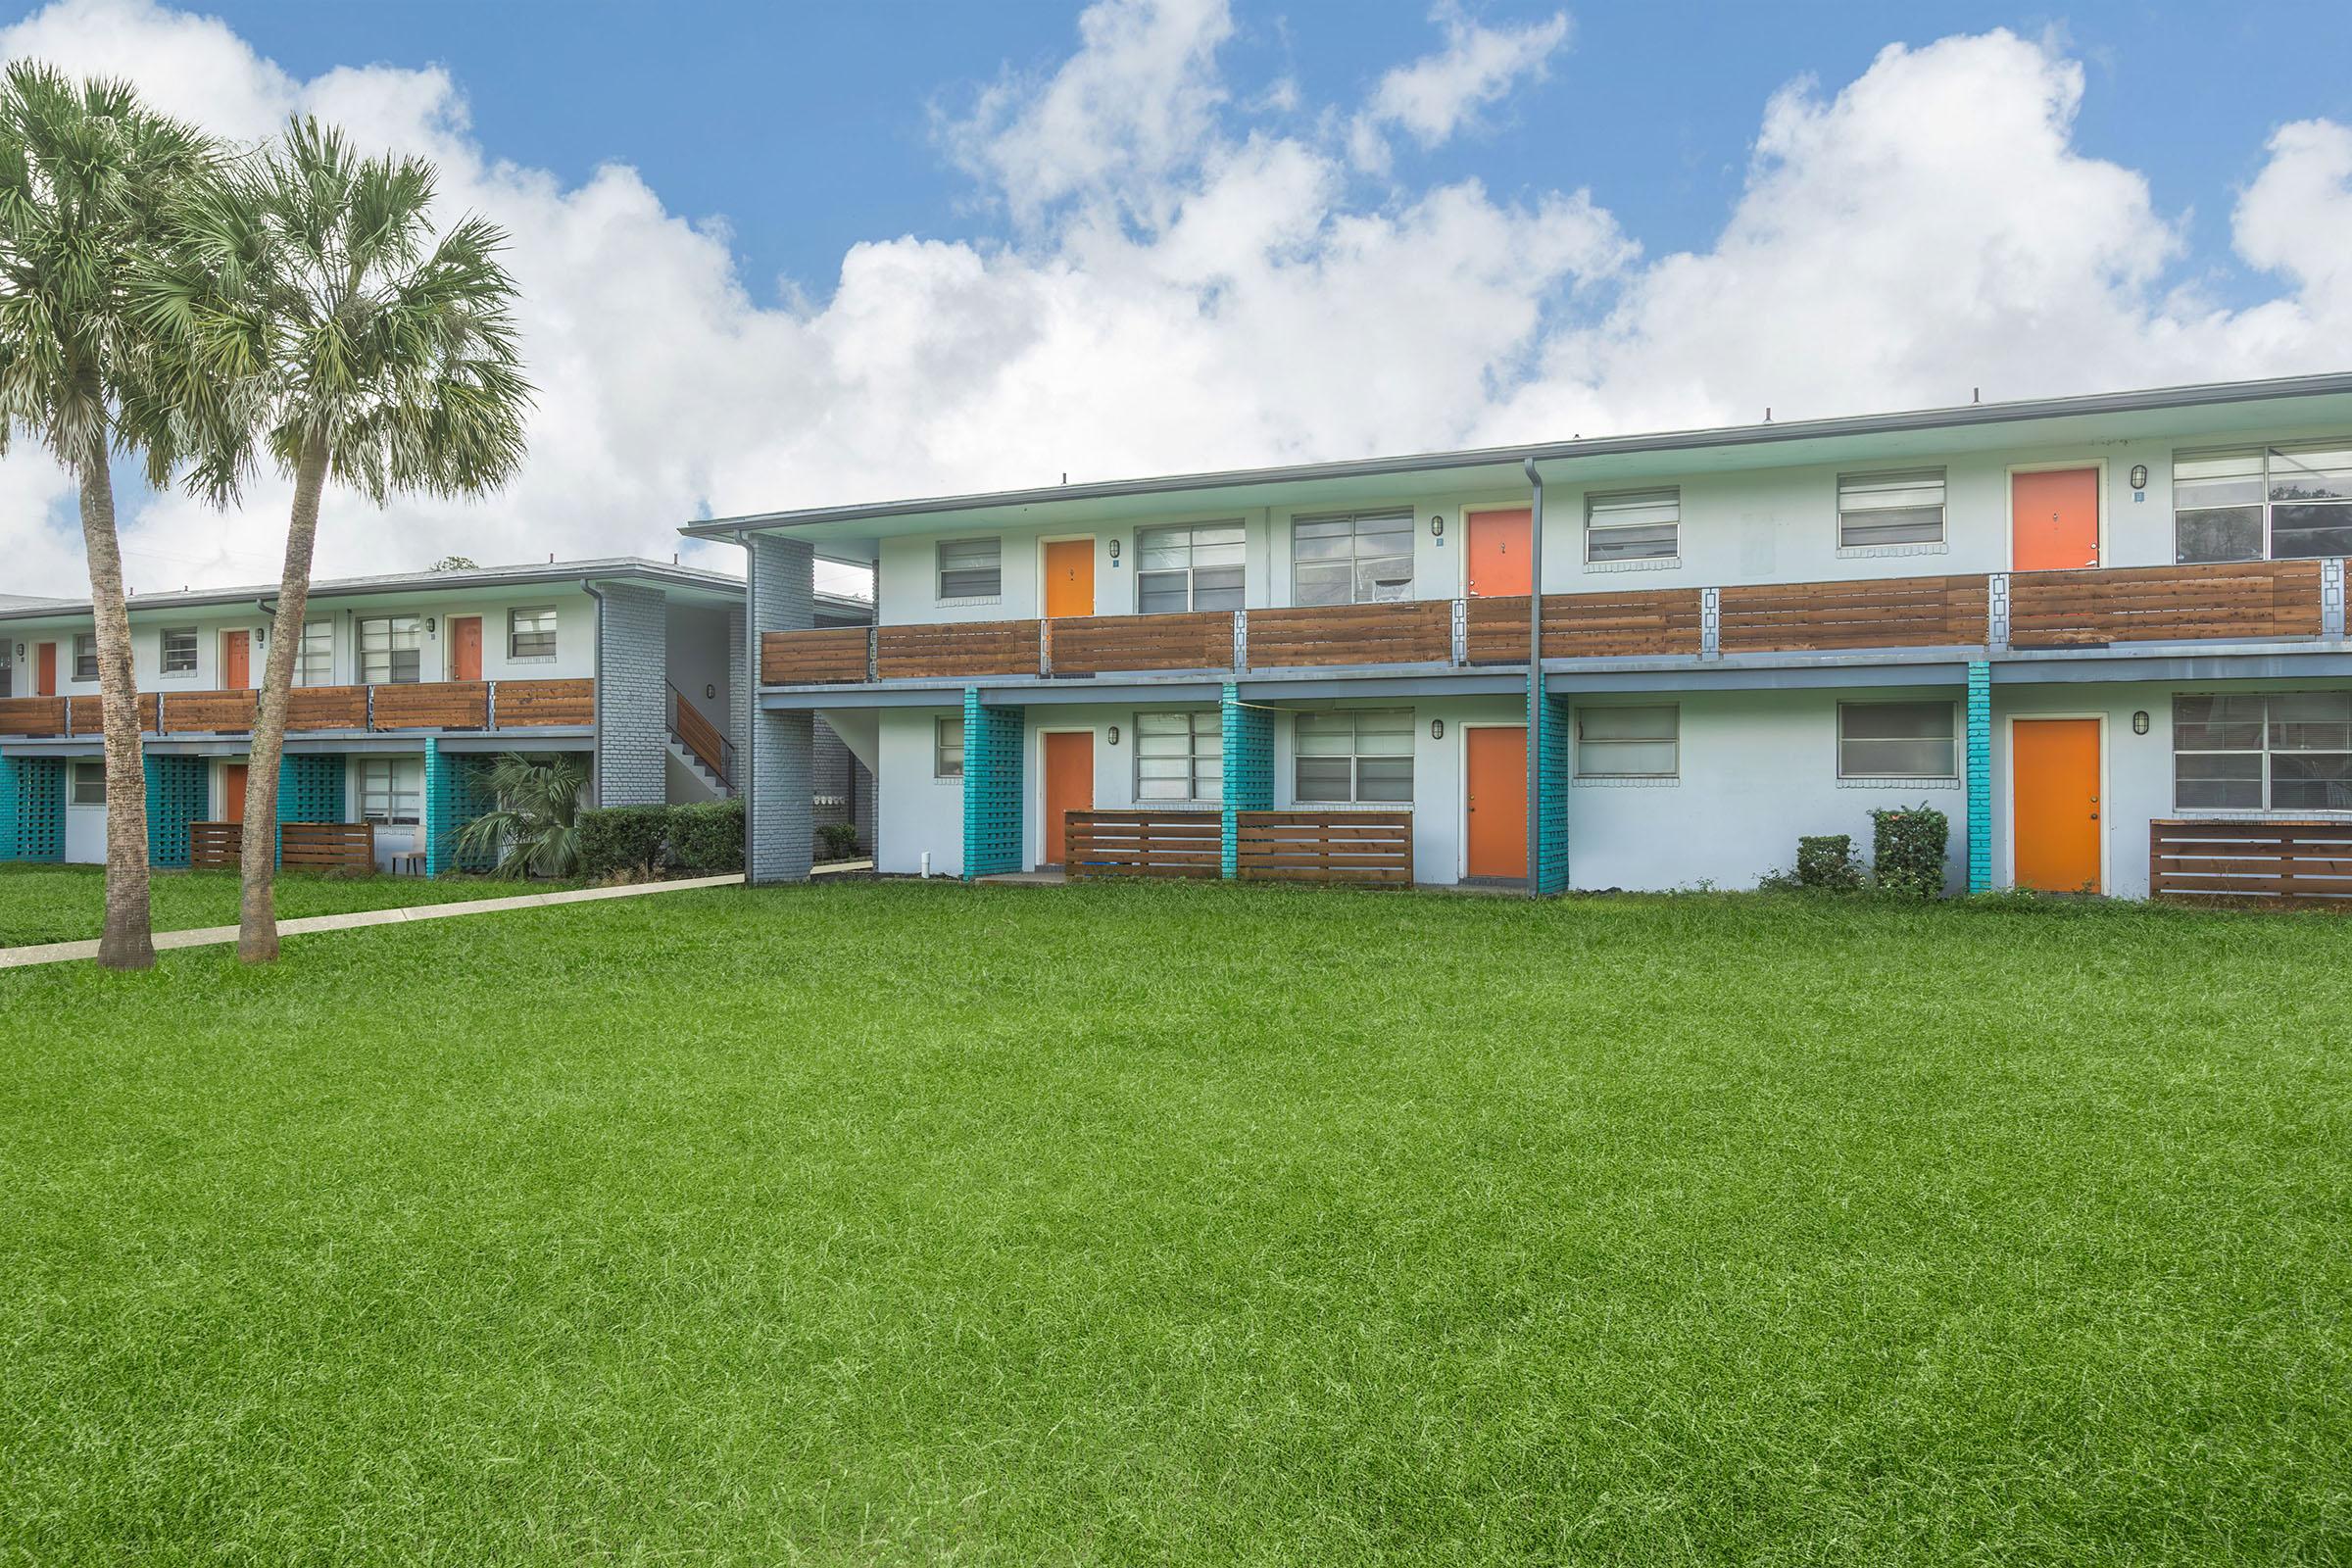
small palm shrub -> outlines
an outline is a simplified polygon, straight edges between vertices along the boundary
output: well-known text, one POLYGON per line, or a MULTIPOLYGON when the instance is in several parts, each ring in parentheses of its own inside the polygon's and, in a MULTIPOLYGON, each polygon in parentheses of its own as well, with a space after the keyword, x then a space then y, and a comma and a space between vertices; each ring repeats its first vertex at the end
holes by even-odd
POLYGON ((456 849, 461 858, 496 858, 492 874, 505 879, 564 877, 577 874, 581 866, 580 799, 588 772, 580 759, 565 755, 535 758, 508 752, 495 759, 483 782, 499 804, 464 826, 456 837, 456 849))

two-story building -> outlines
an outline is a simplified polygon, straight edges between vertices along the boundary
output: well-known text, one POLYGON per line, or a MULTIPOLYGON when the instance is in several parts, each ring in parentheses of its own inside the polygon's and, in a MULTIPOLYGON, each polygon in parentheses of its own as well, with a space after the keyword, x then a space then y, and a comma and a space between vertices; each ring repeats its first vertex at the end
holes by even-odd
MULTIPOLYGON (((753 878, 807 874, 803 779, 818 714, 870 761, 879 784, 878 869, 972 876, 1064 865, 1094 871, 1643 889, 1746 885, 1793 861, 1799 835, 1846 832, 1867 846, 1873 808, 1932 805, 1950 816, 1953 888, 2266 891, 2296 834, 2327 836, 2352 811, 2352 647, 2344 639, 2343 556, 2352 553, 2352 375, 2336 374, 816 509, 694 523, 685 533, 740 541, 751 553, 753 878), (873 563, 879 599, 873 627, 818 628, 810 585, 815 553, 873 563)), ((2352 891, 2336 860, 2306 859, 2301 891, 2352 891)))
MULTIPOLYGON (((644 560, 596 560, 352 578, 316 583, 296 662, 278 809, 286 823, 369 823, 379 865, 432 872, 451 865, 455 831, 488 806, 467 761, 502 751, 577 755, 588 762, 593 800, 604 806, 707 801, 734 795, 743 780, 741 751, 749 720, 744 582, 724 574, 644 560)), ((187 865, 199 823, 236 823, 243 814, 247 755, 275 606, 275 586, 134 595, 129 609, 155 864, 187 865)), ((105 857, 105 776, 95 636, 88 602, 19 599, 0 604, 0 858, 99 861, 105 857)), ((871 612, 866 602, 829 596, 811 606, 816 620, 860 625, 871 612)), ((832 797, 848 809, 851 783, 835 777, 832 797)))

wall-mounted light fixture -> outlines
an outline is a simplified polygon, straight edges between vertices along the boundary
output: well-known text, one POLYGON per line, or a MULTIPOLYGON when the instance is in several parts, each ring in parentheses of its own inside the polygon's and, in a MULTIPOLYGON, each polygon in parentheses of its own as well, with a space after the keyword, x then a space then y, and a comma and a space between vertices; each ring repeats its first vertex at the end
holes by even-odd
POLYGON ((257 647, 267 647, 269 627, 265 625, 254 628, 254 640, 257 647))
POLYGON ((1107 740, 1108 744, 1115 747, 1119 742, 1119 727, 1114 724, 1107 727, 1107 740))
POLYGON ((2145 465, 2134 465, 2130 471, 2129 477, 2131 489, 2141 490, 2147 488, 2148 470, 2145 465))
POLYGON ((706 688, 706 696, 707 700, 715 700, 715 687, 713 683, 707 683, 706 688))
POLYGON ((1445 721, 1441 718, 1431 720, 1430 731, 1432 739, 1443 739, 1445 734, 1445 721))
POLYGON ((1445 528, 1445 518, 1443 514, 1433 514, 1429 525, 1432 537, 1443 540, 1445 528))
POLYGON ((1119 561, 1121 548, 1119 539, 1113 538, 1108 541, 1108 554, 1110 561, 1115 564, 1119 561))
POLYGON ((2150 715, 2145 710, 2133 711, 2131 727, 2135 735, 2147 735, 2150 727, 2150 715))
POLYGON ((432 617, 427 617, 425 624, 425 630, 428 635, 436 633, 436 620, 432 617))

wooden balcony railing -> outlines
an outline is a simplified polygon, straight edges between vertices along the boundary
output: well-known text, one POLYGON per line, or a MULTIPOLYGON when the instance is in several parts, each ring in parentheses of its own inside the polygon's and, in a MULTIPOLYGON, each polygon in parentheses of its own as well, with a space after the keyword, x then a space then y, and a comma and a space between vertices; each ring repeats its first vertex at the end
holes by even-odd
MULTIPOLYGON (((341 730, 467 729, 521 729, 593 724, 595 681, 580 678, 297 688, 289 694, 287 726, 290 733, 341 730)), ((257 716, 259 693, 251 690, 143 692, 139 699, 142 729, 147 734, 230 735, 250 733, 257 716)), ((104 732, 99 697, 75 696, 0 699, 0 737, 96 737, 104 732)))
MULTIPOLYGON (((1386 664, 1513 665, 1527 661, 1529 601, 1521 596, 1250 611, 767 632, 761 636, 761 675, 768 684, 860 683, 870 668, 882 679, 955 679, 991 676, 1077 677, 1132 671, 1233 670, 1237 622, 1246 670, 1386 664)), ((1994 641, 1995 577, 1980 574, 1546 595, 1543 603, 1543 658, 1677 658, 1986 646, 1994 641)), ((2322 636, 2321 562, 2288 562, 2006 574, 2007 647, 2025 650, 2162 640, 2275 640, 2322 636)))

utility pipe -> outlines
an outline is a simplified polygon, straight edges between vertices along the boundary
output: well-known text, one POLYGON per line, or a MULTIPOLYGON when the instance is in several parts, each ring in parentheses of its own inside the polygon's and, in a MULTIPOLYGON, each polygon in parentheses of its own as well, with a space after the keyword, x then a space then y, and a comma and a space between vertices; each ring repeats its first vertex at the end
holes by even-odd
POLYGON ((1524 459, 1524 470, 1532 489, 1529 561, 1531 577, 1528 677, 1528 720, 1526 728, 1526 868, 1529 897, 1540 897, 1540 860, 1542 810, 1541 735, 1544 698, 1542 654, 1544 576, 1544 483, 1535 459, 1524 459))

